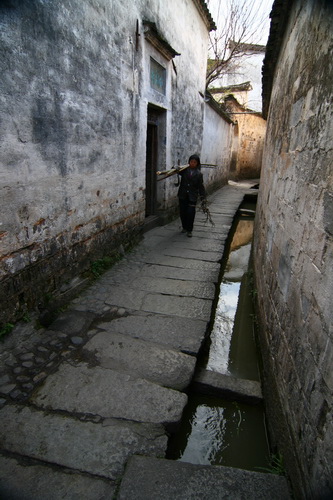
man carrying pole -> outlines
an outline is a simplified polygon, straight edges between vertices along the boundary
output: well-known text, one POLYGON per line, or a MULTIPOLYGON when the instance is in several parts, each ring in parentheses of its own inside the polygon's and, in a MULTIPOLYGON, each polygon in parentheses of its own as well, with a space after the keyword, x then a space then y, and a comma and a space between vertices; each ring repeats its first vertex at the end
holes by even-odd
POLYGON ((180 186, 178 192, 180 217, 182 224, 182 232, 187 234, 188 237, 192 237, 192 233, 196 210, 196 204, 199 195, 202 203, 206 200, 206 194, 203 182, 203 176, 200 169, 200 159, 198 155, 191 155, 189 159, 189 168, 178 171, 181 178, 180 186))
POLYGON ((188 237, 192 237, 192 233, 196 211, 197 198, 200 196, 201 202, 201 209, 206 216, 206 221, 210 221, 211 225, 214 226, 207 204, 205 188, 203 182, 203 176, 201 172, 201 166, 214 167, 217 165, 207 164, 201 164, 199 156, 195 154, 190 156, 189 160, 187 165, 178 166, 163 172, 158 171, 156 175, 164 175, 164 177, 157 180, 163 180, 173 175, 178 174, 181 178, 178 194, 179 202, 179 210, 182 227, 182 233, 186 233, 188 237))

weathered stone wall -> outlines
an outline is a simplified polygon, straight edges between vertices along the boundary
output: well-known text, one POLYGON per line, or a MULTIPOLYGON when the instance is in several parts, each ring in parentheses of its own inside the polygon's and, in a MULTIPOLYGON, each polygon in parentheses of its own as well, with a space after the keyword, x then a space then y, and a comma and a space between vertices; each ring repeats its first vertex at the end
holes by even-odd
MULTIPOLYGON (((193 2, 173 0, 169 2, 133 0, 64 0, 56 2, 9 0, 0 4, 0 69, 2 84, 0 103, 1 224, 0 231, 1 255, 0 323, 13 320, 38 303, 43 307, 46 297, 58 293, 61 285, 86 270, 94 260, 134 241, 145 218, 145 177, 147 110, 148 102, 164 108, 166 116, 163 159, 164 167, 181 156, 181 162, 195 149, 200 149, 203 123, 203 100, 199 93, 204 91, 208 33, 209 28, 193 2), (167 94, 163 97, 150 88, 147 58, 151 49, 144 35, 143 20, 153 21, 171 46, 182 54, 171 61, 163 60, 167 73, 167 94)), ((160 204, 165 206, 170 195, 165 187, 160 204)))
MULTIPOLYGON (((270 104, 255 228, 254 260, 261 329, 261 340, 264 363, 264 385, 272 439, 285 459, 288 474, 293 485, 296 498, 318 499, 333 498, 333 329, 332 318, 333 276, 333 206, 332 147, 333 125, 332 88, 333 73, 332 42, 333 13, 328 1, 296 0, 292 5, 275 73, 270 104)), ((279 9, 279 2, 275 2, 275 7, 279 9)))
POLYGON ((266 128, 266 120, 262 117, 260 113, 253 113, 248 109, 241 105, 237 101, 233 96, 228 96, 225 101, 228 110, 232 113, 231 115, 237 124, 237 133, 234 139, 237 143, 234 148, 235 154, 232 163, 230 177, 237 180, 246 179, 255 179, 260 177, 262 161, 262 156, 265 138, 266 128))
POLYGON ((238 179, 254 179, 260 177, 262 160, 262 156, 266 130, 266 122, 260 115, 252 114, 241 114, 237 115, 234 115, 239 127, 238 148, 235 178, 238 179))

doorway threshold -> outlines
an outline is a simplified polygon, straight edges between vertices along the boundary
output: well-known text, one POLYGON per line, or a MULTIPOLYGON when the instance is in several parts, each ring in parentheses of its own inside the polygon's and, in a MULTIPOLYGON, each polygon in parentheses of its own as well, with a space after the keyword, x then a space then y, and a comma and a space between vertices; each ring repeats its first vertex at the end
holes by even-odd
POLYGON ((158 215, 151 215, 146 217, 144 222, 143 231, 144 233, 154 228, 162 225, 164 223, 163 222, 162 218, 158 215))

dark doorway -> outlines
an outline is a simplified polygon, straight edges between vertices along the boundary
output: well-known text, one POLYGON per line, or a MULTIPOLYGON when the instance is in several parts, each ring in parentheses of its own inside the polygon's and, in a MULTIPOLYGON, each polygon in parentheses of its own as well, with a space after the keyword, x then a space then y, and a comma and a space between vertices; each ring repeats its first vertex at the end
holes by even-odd
POLYGON ((166 138, 166 110, 149 104, 148 106, 147 123, 146 152, 146 217, 156 216, 158 211, 161 207, 163 202, 163 192, 161 183, 157 183, 157 177, 156 172, 160 170, 165 170, 166 138))
POLYGON ((146 217, 150 216, 155 214, 156 210, 156 186, 157 178, 156 180, 157 162, 158 140, 158 130, 157 123, 150 122, 148 117, 147 130, 146 153, 146 217))

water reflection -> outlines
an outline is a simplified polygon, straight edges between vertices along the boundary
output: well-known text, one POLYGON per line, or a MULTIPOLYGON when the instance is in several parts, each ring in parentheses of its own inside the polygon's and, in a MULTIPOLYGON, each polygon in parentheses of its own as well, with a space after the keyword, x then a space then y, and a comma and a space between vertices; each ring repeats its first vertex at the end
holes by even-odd
POLYGON ((224 412, 224 408, 216 407, 209 407, 206 405, 199 405, 191 419, 191 431, 188 437, 187 445, 180 458, 181 461, 205 465, 211 464, 215 462, 215 457, 219 452, 221 444, 224 440, 226 421, 223 417, 224 412))
POLYGON ((265 430, 263 409, 260 405, 256 406, 251 406, 236 402, 218 400, 201 396, 192 396, 183 419, 182 427, 177 435, 170 443, 168 457, 189 463, 205 465, 223 465, 242 468, 249 470, 256 470, 260 467, 267 467, 269 460, 269 450, 265 430))
MULTIPOLYGON (((203 465, 223 465, 251 470, 258 470, 262 467, 268 467, 270 453, 266 434, 264 410, 262 405, 248 405, 237 402, 191 394, 183 416, 179 431, 170 439, 167 458, 203 465)), ((206 369, 246 379, 259 380, 259 373, 253 327, 253 314, 251 294, 251 285, 248 272, 253 228, 253 220, 239 220, 233 239, 220 290, 214 325, 210 336, 211 341, 206 369)))
POLYGON ((259 376, 255 344, 253 332, 253 314, 248 275, 247 273, 250 259, 253 224, 252 220, 240 220, 237 225, 231 245, 229 255, 220 289, 219 298, 213 327, 210 338, 211 342, 206 369, 224 374, 257 380, 259 376))
POLYGON ((220 373, 228 374, 229 355, 235 315, 237 309, 240 284, 239 282, 222 282, 220 290, 220 297, 217 307, 214 325, 211 335, 211 342, 206 369, 216 371, 220 373))

